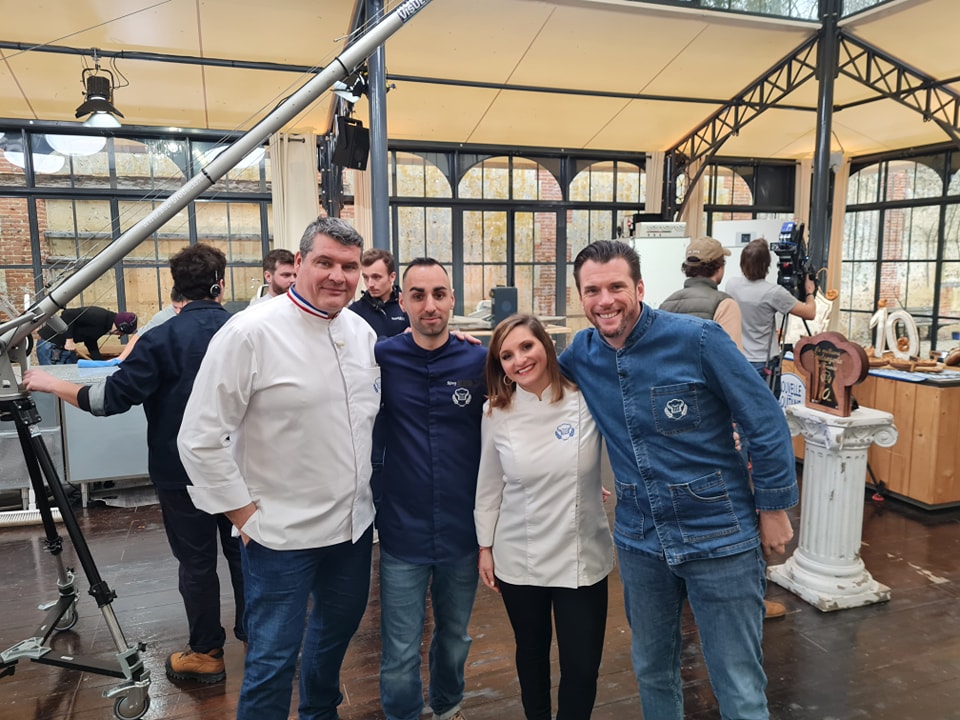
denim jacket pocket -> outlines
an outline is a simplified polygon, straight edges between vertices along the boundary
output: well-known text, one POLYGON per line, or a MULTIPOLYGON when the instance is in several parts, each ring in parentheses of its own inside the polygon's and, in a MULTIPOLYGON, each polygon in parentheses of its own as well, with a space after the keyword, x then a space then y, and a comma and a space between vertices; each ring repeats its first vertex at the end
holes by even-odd
POLYGON ((643 515, 637 500, 637 489, 635 485, 614 480, 617 500, 615 530, 625 537, 638 540, 644 538, 644 526, 643 515))
POLYGON ((676 518, 683 542, 692 543, 735 534, 740 531, 740 525, 720 472, 715 472, 687 483, 670 485, 669 489, 676 518))
POLYGON ((696 429, 700 423, 700 410, 698 401, 696 385, 692 383, 652 387, 651 392, 651 407, 657 431, 662 435, 671 435, 696 429))

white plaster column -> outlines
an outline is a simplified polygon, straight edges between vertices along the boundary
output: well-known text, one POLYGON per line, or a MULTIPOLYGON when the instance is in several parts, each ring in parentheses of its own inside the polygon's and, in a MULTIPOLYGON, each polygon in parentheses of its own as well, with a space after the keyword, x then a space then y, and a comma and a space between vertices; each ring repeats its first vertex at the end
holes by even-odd
POLYGON ((822 611, 845 609, 890 600, 890 589, 873 579, 860 557, 864 494, 868 448, 874 443, 882 447, 893 446, 898 436, 891 413, 860 407, 848 417, 839 417, 800 405, 786 407, 787 420, 793 435, 802 435, 805 443, 798 549, 783 564, 769 567, 767 573, 770 580, 786 588, 822 611))

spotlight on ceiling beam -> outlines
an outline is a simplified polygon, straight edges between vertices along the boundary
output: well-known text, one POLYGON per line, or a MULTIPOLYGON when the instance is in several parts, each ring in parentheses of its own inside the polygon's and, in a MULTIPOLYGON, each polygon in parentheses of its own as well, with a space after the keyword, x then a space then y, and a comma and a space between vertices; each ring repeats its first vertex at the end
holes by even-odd
POLYGON ((84 122, 84 126, 101 128, 120 127, 121 123, 116 119, 125 117, 113 104, 113 91, 119 86, 116 81, 114 73, 106 69, 101 69, 96 50, 93 51, 94 68, 85 67, 82 72, 82 83, 84 87, 85 100, 77 109, 75 114, 77 118, 90 115, 84 122))

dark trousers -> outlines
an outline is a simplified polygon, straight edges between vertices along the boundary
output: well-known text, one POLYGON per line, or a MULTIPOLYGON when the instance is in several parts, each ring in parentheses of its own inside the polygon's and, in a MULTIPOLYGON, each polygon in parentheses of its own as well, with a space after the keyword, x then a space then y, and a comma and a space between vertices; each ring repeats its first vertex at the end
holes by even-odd
POLYGON ((195 507, 186 489, 158 489, 157 491, 168 541, 174 556, 179 562, 179 590, 183 599, 189 626, 189 646, 193 651, 201 653, 224 647, 225 632, 221 624, 220 610, 221 606, 220 584, 217 572, 218 556, 218 542, 227 561, 234 596, 235 612, 234 635, 241 640, 246 640, 246 635, 243 629, 244 593, 239 538, 231 537, 232 525, 223 514, 211 515, 195 507))
POLYGON ((516 662, 526 720, 551 720, 550 673, 550 654, 553 621, 556 625, 560 670, 557 720, 585 720, 590 718, 594 704, 605 632, 608 598, 608 586, 606 578, 592 586, 565 588, 513 585, 497 579, 517 643, 516 662))

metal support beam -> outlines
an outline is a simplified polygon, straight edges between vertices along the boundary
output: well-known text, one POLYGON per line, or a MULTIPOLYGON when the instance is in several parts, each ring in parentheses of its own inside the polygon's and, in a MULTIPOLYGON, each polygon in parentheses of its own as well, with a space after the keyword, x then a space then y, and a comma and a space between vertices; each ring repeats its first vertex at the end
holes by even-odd
POLYGON ((829 211, 831 180, 830 159, 835 80, 837 73, 839 53, 839 34, 838 25, 842 10, 842 0, 819 0, 821 27, 817 61, 818 95, 817 119, 809 225, 809 238, 808 249, 811 264, 816 271, 825 266, 829 254, 830 236, 830 215, 829 211))
MULTIPOLYGON (((389 204, 386 95, 387 84, 385 66, 385 50, 381 43, 368 58, 368 87, 370 134, 369 168, 371 187, 371 209, 372 247, 386 250, 390 250, 389 219, 389 204)), ((368 24, 378 23, 384 14, 383 0, 366 0, 366 16, 368 24)))
POLYGON ((875 91, 883 97, 893 100, 920 113, 925 121, 934 121, 956 143, 960 144, 960 94, 945 86, 951 80, 938 80, 916 69, 846 32, 841 30, 839 41, 839 73, 857 81, 875 91))
MULTIPOLYGON (((818 35, 813 35, 722 107, 703 123, 666 152, 675 174, 682 172, 695 160, 703 159, 698 173, 688 181, 684 203, 677 209, 674 197, 667 197, 664 206, 665 217, 677 216, 682 213, 686 200, 706 165, 728 138, 739 133, 744 126, 766 110, 779 104, 783 98, 815 75, 816 67, 815 49, 817 45, 818 35)), ((664 179, 669 183, 676 177, 669 177, 664 179)))

